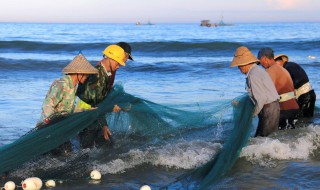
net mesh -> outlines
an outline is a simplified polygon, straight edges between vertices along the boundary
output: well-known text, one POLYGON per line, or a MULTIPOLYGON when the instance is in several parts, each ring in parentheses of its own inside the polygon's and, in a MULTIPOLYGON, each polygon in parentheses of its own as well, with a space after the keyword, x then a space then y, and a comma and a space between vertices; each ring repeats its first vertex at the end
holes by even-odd
POLYGON ((250 136, 252 132, 252 123, 254 107, 250 99, 247 95, 236 97, 235 101, 239 103, 233 107, 233 128, 225 142, 222 148, 210 161, 194 170, 190 172, 179 177, 177 180, 170 184, 161 188, 162 189, 196 189, 198 190, 211 189, 214 182, 220 178, 228 173, 238 158, 240 154, 242 149, 248 142, 250 136))
MULTIPOLYGON (((0 174, 14 173, 14 170, 27 163, 36 169, 37 173, 29 174, 44 178, 50 178, 61 177, 65 174, 68 179, 74 176, 84 175, 85 166, 88 162, 89 156, 86 150, 81 150, 67 159, 54 159, 50 158, 51 165, 55 165, 55 167, 49 168, 44 167, 43 163, 48 161, 48 155, 44 154, 72 139, 76 138, 79 132, 91 126, 96 120, 102 116, 106 116, 109 126, 114 126, 111 133, 124 135, 124 137, 117 136, 124 139, 129 136, 134 136, 138 139, 130 138, 127 143, 131 146, 123 146, 123 153, 135 147, 147 146, 168 140, 180 135, 192 133, 193 134, 199 129, 216 127, 230 122, 229 116, 234 118, 231 132, 227 135, 228 138, 219 154, 206 164, 192 172, 189 177, 202 179, 197 187, 200 189, 205 189, 215 180, 228 172, 236 160, 242 148, 247 142, 250 134, 253 105, 247 96, 242 96, 238 98, 239 104, 230 113, 225 110, 230 110, 231 105, 230 101, 221 101, 217 104, 212 104, 209 111, 200 109, 201 105, 193 111, 187 111, 158 104, 136 97, 125 92, 122 86, 116 84, 114 89, 106 98, 103 102, 99 104, 97 109, 73 114, 56 123, 37 130, 33 130, 12 143, 0 147, 0 174), (126 112, 115 113, 111 113, 115 104, 119 105, 126 112), (220 117, 222 113, 225 117, 220 117), (61 165, 61 161, 66 162, 61 165)), ((103 160, 112 157, 118 153, 114 150, 106 153, 107 157, 103 155, 103 160)), ((125 145, 123 142, 118 142, 119 146, 125 145)), ((226 129, 222 129, 224 133, 226 129)))
POLYGON ((223 146, 222 150, 209 162, 195 171, 193 175, 199 176, 204 178, 196 189, 207 189, 215 181, 226 174, 232 167, 238 158, 240 154, 242 149, 248 142, 250 135, 252 131, 252 114, 254 110, 254 107, 249 97, 247 96, 243 96, 238 99, 239 104, 234 108, 234 127, 230 135, 227 140, 223 146))
POLYGON ((159 137, 169 133, 183 126, 195 126, 199 125, 199 120, 205 120, 209 114, 184 111, 163 106, 136 97, 124 92, 122 86, 117 85, 104 101, 96 109, 79 113, 76 113, 66 117, 61 121, 40 129, 31 131, 14 142, 0 148, 0 173, 4 173, 17 167, 26 161, 43 154, 57 147, 72 138, 76 136, 79 132, 88 127, 100 117, 106 115, 110 118, 112 117, 110 125, 115 125, 126 126, 122 129, 117 127, 117 130, 122 130, 129 134, 134 134, 147 137, 151 139, 155 136, 159 137), (112 110, 115 103, 125 110, 131 110, 124 114, 112 114, 112 110))

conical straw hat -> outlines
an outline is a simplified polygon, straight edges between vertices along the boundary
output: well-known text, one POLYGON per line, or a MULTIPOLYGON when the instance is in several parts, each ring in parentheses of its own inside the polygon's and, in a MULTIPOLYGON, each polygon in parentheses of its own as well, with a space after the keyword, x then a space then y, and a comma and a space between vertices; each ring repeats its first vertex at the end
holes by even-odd
POLYGON ((80 53, 62 70, 63 73, 68 74, 78 73, 79 74, 98 74, 98 70, 89 63, 87 59, 80 53))
POLYGON ((275 60, 279 58, 281 58, 283 62, 285 62, 289 61, 289 59, 287 55, 283 54, 280 54, 276 56, 275 55, 274 60, 275 60))
POLYGON ((256 62, 260 62, 259 61, 247 47, 243 46, 242 46, 238 48, 237 49, 235 53, 234 57, 230 66, 230 67, 241 66, 256 62))

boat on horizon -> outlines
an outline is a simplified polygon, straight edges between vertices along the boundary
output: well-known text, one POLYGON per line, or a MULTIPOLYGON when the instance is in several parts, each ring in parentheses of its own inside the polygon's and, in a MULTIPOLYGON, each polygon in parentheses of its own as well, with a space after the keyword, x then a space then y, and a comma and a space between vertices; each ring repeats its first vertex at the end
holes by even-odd
POLYGON ((221 16, 220 21, 212 24, 211 22, 210 24, 210 20, 201 20, 200 26, 212 27, 227 26, 231 26, 234 24, 225 23, 223 20, 223 16, 221 16))
POLYGON ((137 24, 135 25, 155 25, 149 21, 147 23, 143 23, 139 21, 135 23, 137 24))

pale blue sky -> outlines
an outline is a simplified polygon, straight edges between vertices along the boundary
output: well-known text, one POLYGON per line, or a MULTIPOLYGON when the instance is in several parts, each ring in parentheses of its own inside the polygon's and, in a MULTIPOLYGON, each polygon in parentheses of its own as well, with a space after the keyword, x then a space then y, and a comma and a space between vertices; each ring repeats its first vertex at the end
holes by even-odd
POLYGON ((320 22, 320 0, 0 0, 0 22, 73 22, 98 23, 102 22, 107 23, 134 23, 138 21, 145 22, 150 21, 156 23, 197 23, 203 19, 208 19, 215 23, 223 14, 225 22, 237 23, 244 22, 320 22))

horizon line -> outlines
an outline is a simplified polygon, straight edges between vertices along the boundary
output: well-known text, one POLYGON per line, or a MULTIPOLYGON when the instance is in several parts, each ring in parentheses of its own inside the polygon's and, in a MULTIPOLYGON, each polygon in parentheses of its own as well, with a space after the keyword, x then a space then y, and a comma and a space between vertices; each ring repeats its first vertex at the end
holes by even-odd
MULTIPOLYGON (((30 22, 28 21, 0 21, 1 24, 132 24, 136 25, 137 22, 52 22, 34 21, 30 22)), ((253 22, 255 21, 252 21, 248 22, 225 22, 228 24, 258 24, 277 23, 320 23, 320 21, 259 21, 253 22)), ((156 24, 198 24, 202 21, 201 20, 198 22, 150 22, 155 25, 156 24)), ((142 26, 148 22, 141 22, 142 24, 142 26)), ((211 20, 209 19, 208 19, 206 20, 211 20)))

